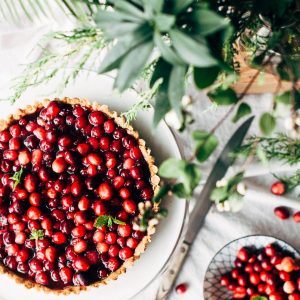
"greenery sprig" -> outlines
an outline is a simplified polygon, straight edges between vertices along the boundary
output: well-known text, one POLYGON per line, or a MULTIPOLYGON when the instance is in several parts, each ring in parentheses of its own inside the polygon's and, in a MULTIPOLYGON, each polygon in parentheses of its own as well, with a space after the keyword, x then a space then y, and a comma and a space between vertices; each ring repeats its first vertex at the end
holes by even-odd
POLYGON ((126 223, 111 216, 107 215, 103 215, 98 217, 97 218, 94 223, 94 227, 99 228, 105 226, 112 227, 114 223, 115 224, 120 225, 125 225, 126 223))
POLYGON ((36 241, 44 238, 44 231, 40 229, 40 230, 33 229, 30 235, 30 240, 36 240, 36 241))
POLYGON ((12 177, 9 178, 11 179, 14 181, 13 188, 13 192, 17 186, 21 181, 23 172, 23 168, 20 168, 20 170, 15 172, 12 177))

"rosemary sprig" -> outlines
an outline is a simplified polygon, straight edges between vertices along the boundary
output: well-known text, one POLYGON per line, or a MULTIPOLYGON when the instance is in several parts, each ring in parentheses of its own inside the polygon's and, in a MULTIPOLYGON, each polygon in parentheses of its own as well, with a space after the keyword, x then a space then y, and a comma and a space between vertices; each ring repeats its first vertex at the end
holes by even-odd
POLYGON ((127 125, 128 124, 129 124, 136 120, 138 112, 143 111, 147 111, 151 106, 148 100, 144 99, 139 102, 136 103, 126 112, 121 113, 121 116, 125 117, 127 125))
POLYGON ((94 56, 97 57, 101 49, 105 47, 106 43, 100 30, 91 26, 91 28, 77 29, 67 32, 55 32, 45 37, 39 44, 47 45, 50 41, 55 44, 55 49, 59 49, 59 51, 49 50, 49 46, 40 46, 42 50, 40 58, 26 65, 26 66, 21 75, 14 80, 15 83, 12 87, 13 94, 7 99, 12 103, 19 99, 24 92, 30 87, 49 82, 52 79, 61 71, 63 70, 63 79, 60 86, 64 87, 67 86, 70 82, 76 78, 81 70, 88 67, 88 66, 92 61, 94 56), (74 61, 76 62, 74 66, 74 61))
MULTIPOLYGON (((300 162, 300 139, 293 139, 289 137, 283 133, 279 133, 272 137, 263 137, 253 136, 248 139, 246 143, 238 149, 235 153, 235 155, 240 156, 246 157, 252 152, 254 147, 259 148, 264 154, 267 160, 277 159, 283 162, 292 165, 300 162)), ((255 152, 258 153, 258 151, 255 152)))
POLYGON ((276 178, 285 184, 288 190, 290 191, 297 187, 298 186, 300 186, 300 171, 299 169, 296 173, 290 176, 281 176, 273 174, 275 177, 276 178))
POLYGON ((21 170, 15 172, 12 177, 9 178, 13 180, 14 180, 13 188, 13 192, 17 186, 21 181, 21 179, 23 172, 23 168, 19 169, 21 170))

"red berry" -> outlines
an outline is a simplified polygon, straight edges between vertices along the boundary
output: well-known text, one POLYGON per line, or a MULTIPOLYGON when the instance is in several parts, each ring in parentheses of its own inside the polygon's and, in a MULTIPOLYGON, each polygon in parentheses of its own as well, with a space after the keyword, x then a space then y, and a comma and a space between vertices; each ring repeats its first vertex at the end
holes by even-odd
POLYGON ((118 225, 118 234, 122 237, 129 237, 131 233, 131 226, 126 224, 127 225, 118 225))
POLYGON ((88 246, 86 241, 85 240, 81 240, 79 239, 75 242, 74 247, 74 251, 77 253, 81 253, 85 251, 86 251, 87 247, 88 246))
POLYGON ((133 158, 135 160, 140 160, 142 158, 142 154, 141 150, 137 147, 134 147, 130 149, 130 154, 131 158, 133 158))
POLYGON ((136 210, 136 204, 133 200, 127 199, 125 200, 124 200, 122 205, 125 211, 130 214, 135 214, 136 210))
POLYGON ((102 201, 98 200, 93 203, 93 208, 95 215, 99 216, 104 215, 107 213, 107 208, 106 206, 102 201))
POLYGON ((48 285, 49 281, 49 279, 46 273, 42 271, 40 271, 36 273, 35 277, 35 281, 40 284, 44 285, 48 285))
POLYGON ((95 111, 90 113, 88 119, 89 117, 89 121, 92 125, 97 126, 103 124, 105 120, 105 117, 103 113, 99 111, 95 111))
POLYGON ((300 223, 300 211, 299 211, 295 213, 294 212, 293 219, 296 223, 300 223))
POLYGON ((138 241, 134 238, 128 238, 126 242, 126 244, 129 248, 134 249, 137 247, 138 243, 138 241))
POLYGON ((294 293, 295 289, 296 291, 296 286, 295 282, 291 281, 286 281, 283 286, 283 291, 288 294, 290 294, 294 293))
POLYGON ((30 163, 31 159, 31 156, 28 150, 23 150, 19 152, 19 154, 18 159, 21 165, 28 165, 26 164, 30 163))
POLYGON ((111 199, 113 196, 113 190, 110 184, 106 182, 100 184, 98 188, 98 193, 101 199, 102 200, 106 201, 111 199))
POLYGON ((38 220, 41 216, 42 214, 39 208, 35 207, 31 206, 33 207, 30 207, 27 211, 27 217, 31 220, 38 220))
POLYGON ((49 246, 45 251, 45 256, 47 260, 51 262, 55 262, 56 260, 57 255, 57 251, 55 247, 51 246, 49 246))
POLYGON ((95 153, 90 153, 87 157, 88 162, 93 165, 97 166, 101 164, 102 162, 102 158, 100 157, 101 156, 95 153))
POLYGON ((184 294, 187 290, 187 285, 183 283, 178 285, 177 285, 175 289, 177 294, 182 295, 180 294, 184 294))
POLYGON ((290 212, 288 208, 283 206, 279 206, 281 207, 276 207, 274 210, 274 214, 280 219, 284 220, 289 218, 290 216, 290 212))
POLYGON ((282 195, 286 192, 286 185, 282 182, 274 182, 276 183, 272 184, 271 188, 271 192, 275 195, 281 196, 282 195))
POLYGON ((63 173, 67 166, 65 159, 61 157, 60 157, 56 159, 55 159, 52 164, 52 168, 55 173, 63 173))
POLYGON ((83 257, 79 257, 75 259, 74 264, 75 269, 77 269, 79 271, 84 271, 84 272, 88 270, 90 267, 90 265, 87 259, 83 257))
POLYGON ((37 181, 34 175, 30 174, 29 174, 25 177, 24 182, 24 186, 26 190, 30 193, 34 192, 37 186, 37 181))
POLYGON ((105 235, 105 239, 106 243, 111 245, 115 243, 116 243, 117 237, 115 233, 111 232, 110 232, 105 235))
POLYGON ((127 247, 125 247, 121 249, 119 253, 119 255, 120 259, 124 260, 129 259, 133 254, 133 250, 132 252, 131 248, 127 247))
POLYGON ((65 243, 67 239, 65 235, 66 234, 64 234, 61 232, 58 232, 54 233, 52 237, 52 241, 56 244, 61 245, 59 244, 63 244, 65 243))
POLYGON ((107 268, 113 272, 117 270, 118 269, 120 264, 118 259, 114 257, 113 257, 109 258, 109 259, 107 263, 107 268))

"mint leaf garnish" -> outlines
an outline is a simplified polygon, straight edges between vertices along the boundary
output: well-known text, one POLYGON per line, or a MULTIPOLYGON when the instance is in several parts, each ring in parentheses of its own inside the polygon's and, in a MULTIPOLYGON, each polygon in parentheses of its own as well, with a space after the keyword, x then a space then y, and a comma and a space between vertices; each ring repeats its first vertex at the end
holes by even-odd
POLYGON ((100 216, 95 220, 94 227, 99 228, 105 226, 112 227, 113 223, 119 225, 125 225, 126 223, 111 216, 107 215, 103 215, 101 216, 100 216))
POLYGON ((20 183, 23 172, 23 168, 20 169, 20 170, 14 173, 12 177, 9 178, 13 180, 14 180, 13 188, 13 192, 15 190, 16 186, 20 183))
POLYGON ((34 229, 34 231, 33 229, 30 236, 30 240, 36 240, 36 241, 40 239, 43 239, 44 237, 44 231, 42 230, 38 230, 34 229))

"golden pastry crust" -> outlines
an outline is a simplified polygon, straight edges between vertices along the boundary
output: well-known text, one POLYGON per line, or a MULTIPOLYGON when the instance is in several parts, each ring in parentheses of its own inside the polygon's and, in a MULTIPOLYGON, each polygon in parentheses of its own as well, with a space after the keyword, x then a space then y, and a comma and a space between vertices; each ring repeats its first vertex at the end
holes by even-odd
MULTIPOLYGON (((26 106, 24 109, 19 109, 12 115, 8 116, 6 120, 0 120, 0 131, 7 129, 12 122, 20 119, 26 115, 34 113, 39 109, 46 106, 51 101, 61 101, 73 105, 78 104, 89 108, 95 111, 101 111, 114 120, 116 124, 127 130, 127 133, 133 136, 138 142, 139 147, 148 165, 150 173, 150 179, 154 193, 155 194, 158 192, 160 179, 157 174, 158 170, 154 163, 154 159, 151 155, 151 151, 147 148, 144 140, 139 138, 138 132, 134 130, 132 126, 127 124, 124 117, 118 116, 117 112, 109 110, 108 106, 100 104, 96 102, 91 103, 85 99, 73 98, 66 98, 60 99, 56 98, 52 100, 46 99, 42 102, 35 103, 35 104, 26 106)), ((0 265, 0 273, 7 274, 18 283, 22 284, 27 288, 35 288, 44 292, 49 293, 59 294, 61 295, 76 294, 91 287, 98 287, 102 285, 107 285, 110 280, 116 280, 122 274, 126 272, 127 268, 131 267, 145 250, 147 246, 151 241, 151 237, 155 232, 155 226, 149 223, 147 230, 147 234, 140 242, 135 250, 134 255, 123 263, 121 267, 104 279, 87 286, 70 286, 60 290, 52 289, 22 277, 13 272, 1 264, 0 265)), ((154 204, 153 210, 158 210, 158 204, 154 204)))

